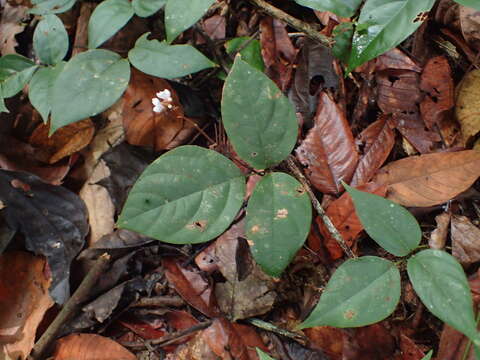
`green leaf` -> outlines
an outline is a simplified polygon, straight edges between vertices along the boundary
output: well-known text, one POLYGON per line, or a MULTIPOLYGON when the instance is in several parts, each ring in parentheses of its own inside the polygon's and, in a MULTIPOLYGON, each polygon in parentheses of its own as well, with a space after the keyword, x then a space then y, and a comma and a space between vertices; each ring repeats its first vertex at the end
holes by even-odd
POLYGON ((66 63, 64 62, 60 62, 54 67, 50 67, 40 68, 33 76, 29 84, 29 90, 28 95, 31 103, 40 114, 44 122, 47 123, 51 108, 52 93, 54 82, 63 69, 66 63))
POLYGON ((294 147, 297 137, 298 125, 295 113, 294 107, 273 82, 266 75, 249 65, 237 55, 233 66, 224 84, 222 102, 222 115, 224 127, 235 150, 241 158, 254 168, 263 169, 276 165, 287 157, 294 147))
POLYGON ((316 10, 323 11, 329 11, 334 13, 342 17, 352 17, 356 13, 362 2, 362 0, 294 0, 299 4, 316 10))
POLYGON ((347 72, 393 48, 403 41, 421 25, 422 21, 422 14, 429 11, 436 0, 367 0, 361 11, 355 33, 353 38, 352 49, 350 56, 347 72))
POLYGON ((53 14, 43 16, 45 17, 38 23, 33 36, 33 45, 35 52, 43 64, 53 65, 61 61, 67 54, 69 47, 69 40, 67 32, 62 22, 59 17, 53 14))
POLYGON ((14 54, 9 54, 0 58, 0 85, 2 88, 3 98, 8 98, 13 96, 20 92, 29 80, 37 68, 38 66, 36 65, 29 59, 20 55, 14 54))
POLYGON ((134 14, 132 3, 128 0, 106 0, 97 6, 90 17, 88 27, 88 47, 92 49, 96 48, 102 44, 116 33, 131 19, 134 14))
POLYGON ((76 0, 31 0, 31 3, 36 6, 29 10, 29 13, 36 15, 42 15, 62 13, 67 11, 71 9, 76 2, 76 0))
POLYGON ((345 64, 349 63, 348 62, 351 50, 352 40, 353 35, 354 31, 353 23, 349 22, 343 22, 335 27, 333 31, 333 35, 335 43, 332 48, 332 52, 334 56, 341 60, 345 64))
POLYGON ((478 341, 478 336, 476 322, 473 310, 473 305, 471 293, 468 281, 462 267, 454 257, 443 251, 430 249, 421 251, 410 258, 407 264, 407 269, 409 277, 416 292, 429 311, 444 322, 461 332, 474 341, 478 341))
POLYGON ((275 360, 275 359, 271 357, 267 354, 261 350, 257 347, 256 349, 259 360, 275 360))
MULTIPOLYGON (((263 59, 261 53, 261 45, 258 40, 254 39, 249 42, 240 52, 243 61, 247 62, 248 64, 262 72, 264 71, 264 64, 263 59)), ((227 54, 233 54, 251 38, 248 37, 238 37, 225 42, 226 50, 227 54)))
POLYGON ((118 222, 118 226, 124 228, 135 231, 162 241, 176 244, 199 243, 209 241, 224 232, 234 219, 242 205, 245 192, 245 179, 238 167, 225 157, 215 151, 193 146, 182 146, 174 149, 161 156, 146 169, 132 188, 118 222))
POLYGON ((312 213, 310 200, 302 185, 294 178, 284 173, 270 173, 263 177, 256 186, 248 203, 246 221, 246 238, 253 243, 252 254, 256 261, 267 274, 278 278, 291 261, 298 250, 302 247, 310 229, 312 213))
POLYGON ((327 325, 341 328, 365 326, 382 320, 389 316, 395 309, 400 297, 400 274, 397 268, 391 261, 373 256, 364 257, 347 260, 335 271, 328 283, 317 305, 308 318, 301 324, 302 328, 327 325))
POLYGON ((165 42, 160 42, 157 40, 147 40, 149 33, 146 33, 137 40, 134 48, 129 51, 128 57, 132 65, 144 73, 162 78, 170 79, 182 77, 199 71, 216 65, 193 47, 189 45, 169 45, 165 42))
POLYGON ((9 113, 9 111, 5 104, 2 89, 1 85, 0 87, 0 113, 4 112, 9 113))
POLYGON ((430 360, 433 354, 433 350, 431 350, 421 359, 424 360, 430 360))
POLYGON ((472 8, 478 10, 480 10, 480 2, 477 0, 454 0, 458 3, 464 6, 472 8))
POLYGON ((115 103, 123 93, 128 85, 130 74, 130 67, 128 61, 117 54, 103 49, 97 49, 78 54, 67 63, 55 82, 52 90, 51 133, 59 128, 74 122, 96 115, 105 110, 115 103))
POLYGON ((133 9, 136 15, 142 17, 148 17, 154 14, 164 6, 166 2, 166 0, 133 0, 132 3, 133 9))
POLYGON ((206 12, 215 1, 216 0, 168 0, 165 9, 165 24, 167 37, 167 41, 170 43, 181 33, 197 22, 206 12))
POLYGON ((357 215, 369 236, 387 251, 396 256, 405 256, 418 247, 421 240, 422 233, 417 221, 410 212, 403 207, 391 201, 377 195, 357 190, 345 184, 344 185, 346 189, 352 197, 357 215))

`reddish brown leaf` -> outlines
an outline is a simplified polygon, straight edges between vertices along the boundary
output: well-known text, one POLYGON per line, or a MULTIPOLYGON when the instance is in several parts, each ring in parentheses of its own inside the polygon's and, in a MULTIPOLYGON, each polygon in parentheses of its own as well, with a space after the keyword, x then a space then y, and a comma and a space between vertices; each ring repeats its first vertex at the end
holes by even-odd
POLYGON ((53 305, 53 301, 50 297, 48 291, 51 281, 46 269, 46 261, 41 257, 36 257, 26 252, 11 252, 3 254, 0 258, 0 343, 4 347, 4 351, 13 359, 20 358, 24 359, 30 353, 35 341, 36 331, 46 311, 53 305))
POLYGON ((135 319, 130 319, 126 320, 119 321, 120 324, 142 338, 147 340, 150 339, 155 339, 160 338, 165 335, 165 331, 161 330, 155 328, 151 325, 135 319))
POLYGON ((93 122, 89 119, 79 121, 58 129, 52 136, 49 136, 49 125, 41 124, 35 129, 30 138, 29 142, 38 149, 37 159, 38 158, 47 163, 52 164, 86 147, 91 141, 95 132, 95 128, 93 122))
POLYGON ((391 70, 391 69, 402 70, 407 70, 419 73, 421 72, 421 67, 416 64, 412 59, 399 49, 395 48, 391 50, 376 58, 376 71, 391 70))
POLYGON ((431 153, 437 142, 441 141, 441 137, 436 133, 425 129, 425 125, 422 120, 419 113, 417 111, 413 111, 408 114, 394 114, 392 121, 395 127, 409 143, 415 147, 415 149, 421 153, 431 153))
POLYGON ((258 347, 265 350, 265 346, 259 336, 252 327, 245 325, 230 322, 224 318, 214 319, 213 325, 203 331, 202 337, 216 355, 221 359, 252 360, 257 360, 258 358, 254 347, 258 347))
POLYGON ((356 329, 352 329, 347 332, 348 336, 346 337, 343 355, 343 360, 370 360, 374 359, 383 360, 392 359, 395 351, 395 340, 390 331, 381 323, 377 323, 372 325, 356 329))
POLYGON ((457 152, 429 154, 410 157, 395 161, 382 168, 374 179, 374 182, 386 184, 388 198, 405 206, 427 207, 444 203, 470 187, 480 175, 480 152, 473 150, 466 150, 457 152))
POLYGON ((186 120, 184 116, 183 109, 176 93, 166 80, 147 75, 133 69, 129 86, 124 95, 123 120, 127 142, 133 145, 148 146, 154 148, 156 151, 170 149, 182 143, 194 130, 193 120, 186 120), (165 107, 165 109, 159 113, 153 111, 152 99, 156 97, 156 93, 166 89, 171 92, 171 108, 165 107))
POLYGON ((224 16, 218 15, 213 15, 203 21, 203 28, 206 34, 213 40, 218 40, 225 39, 226 33, 226 20, 224 16))
POLYGON ((136 360, 136 356, 125 348, 109 338, 93 334, 72 334, 57 341, 56 349, 54 356, 54 360, 136 360))
POLYGON ((400 338, 400 348, 402 352, 403 358, 402 356, 402 360, 422 360, 425 355, 425 353, 416 345, 414 341, 407 336, 401 333, 400 338))
POLYGON ((209 283, 197 272, 183 268, 173 259, 169 258, 165 258, 163 261, 163 265, 166 271, 165 273, 169 282, 186 302, 187 302, 197 310, 210 317, 218 316, 219 312, 216 304, 216 300, 211 287, 209 283))
POLYGON ((378 86, 378 98, 377 102, 380 109, 386 114, 402 113, 407 114, 411 112, 417 111, 417 104, 420 100, 421 97, 419 87, 419 74, 413 71, 397 70, 390 70, 377 73, 376 78, 378 86))
MULTIPOLYGON (((342 196, 330 204, 326 211, 333 223, 342 235, 348 246, 352 247, 356 238, 363 229, 363 227, 355 212, 353 201, 348 193, 344 193, 342 196)), ((333 260, 343 257, 343 251, 334 238, 330 234, 323 222, 321 217, 317 217, 316 220, 320 231, 324 239, 324 244, 333 260)), ((386 186, 379 185, 374 183, 369 183, 357 188, 360 190, 376 194, 380 196, 384 196, 386 192, 386 186)))
POLYGON ((343 339, 344 335, 343 330, 337 328, 326 326, 320 326, 318 327, 309 328, 304 330, 305 335, 309 338, 310 342, 309 346, 315 349, 322 350, 332 360, 341 360, 343 352, 343 339))
POLYGON ((297 52, 290 39, 283 23, 271 17, 264 17, 260 23, 260 39, 262 51, 262 55, 266 68, 266 73, 277 85, 283 91, 285 91, 291 80, 293 65, 297 52))
POLYGON ((429 129, 442 120, 448 110, 454 106, 454 86, 450 66, 447 59, 442 56, 438 56, 429 60, 427 63, 421 76, 421 80, 420 87, 426 94, 420 105, 420 109, 423 120, 429 129))
POLYGON ((305 172, 313 185, 321 192, 333 194, 338 194, 342 188, 340 181, 350 182, 358 162, 358 155, 353 137, 348 123, 344 114, 330 96, 323 91, 320 95, 318 107, 315 119, 315 124, 302 143, 296 150, 297 156, 301 163, 306 166, 305 172))
POLYGON ((363 154, 359 161, 351 182, 351 186, 357 186, 367 183, 374 176, 376 172, 383 164, 388 157, 393 147, 395 140, 395 135, 388 121, 389 116, 382 116, 381 118, 373 123, 362 132, 358 137, 358 141, 363 147, 363 154))
POLYGON ((473 224, 471 222, 467 217, 463 216, 453 215, 451 221, 451 229, 452 253, 462 265, 467 266, 480 260, 480 229, 473 224))

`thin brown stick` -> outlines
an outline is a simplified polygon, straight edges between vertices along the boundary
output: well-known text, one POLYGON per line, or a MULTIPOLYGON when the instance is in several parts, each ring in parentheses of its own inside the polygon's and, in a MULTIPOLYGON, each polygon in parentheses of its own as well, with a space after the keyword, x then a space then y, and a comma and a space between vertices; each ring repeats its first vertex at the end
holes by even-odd
POLYGON ((88 298, 98 279, 104 273, 108 266, 110 261, 110 255, 105 253, 98 258, 93 266, 74 293, 65 304, 57 316, 35 345, 32 352, 31 358, 35 360, 40 360, 46 358, 45 354, 49 349, 59 332, 62 326, 75 315, 79 308, 88 298))
POLYGON ((298 167, 295 162, 294 158, 290 155, 286 161, 288 167, 293 173, 303 186, 307 192, 316 211, 321 218, 330 234, 335 239, 346 255, 352 258, 356 258, 356 256, 353 252, 348 246, 342 236, 336 228, 332 221, 328 216, 313 192, 310 185, 308 181, 302 172, 298 167))
POLYGON ((309 37, 315 40, 328 47, 332 47, 334 42, 332 38, 320 33, 318 29, 311 25, 296 18, 277 8, 263 0, 248 0, 252 3, 263 10, 266 13, 271 16, 283 21, 291 26, 296 29, 305 33, 309 37))

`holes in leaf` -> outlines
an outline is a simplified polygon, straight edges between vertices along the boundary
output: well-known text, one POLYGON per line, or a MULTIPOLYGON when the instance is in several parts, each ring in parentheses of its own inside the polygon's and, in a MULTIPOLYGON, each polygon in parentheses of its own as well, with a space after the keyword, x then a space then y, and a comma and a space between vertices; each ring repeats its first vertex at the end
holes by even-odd
POLYGON ((321 75, 316 75, 312 78, 311 79, 309 85, 309 94, 313 96, 314 95, 322 88, 324 87, 325 81, 324 77, 321 75))
POLYGON ((258 153, 257 152, 253 152, 252 151, 251 156, 254 157, 258 156, 258 153))
POLYGON ((296 193, 301 196, 302 195, 305 193, 305 189, 303 187, 299 187, 295 189, 296 193))
POLYGON ((428 17, 428 12, 422 12, 418 14, 417 14, 414 20, 413 21, 414 23, 419 22, 424 22, 428 17))
POLYGON ((393 86, 396 81, 400 80, 400 78, 396 76, 392 75, 390 75, 389 74, 388 79, 391 83, 391 86, 393 86))

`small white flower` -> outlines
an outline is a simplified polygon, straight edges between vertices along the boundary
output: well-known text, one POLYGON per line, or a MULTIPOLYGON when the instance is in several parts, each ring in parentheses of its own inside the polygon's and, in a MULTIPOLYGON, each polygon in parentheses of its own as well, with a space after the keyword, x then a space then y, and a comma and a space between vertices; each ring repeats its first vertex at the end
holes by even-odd
POLYGON ((159 113, 163 112, 166 108, 170 109, 174 108, 173 107, 171 103, 173 100, 171 96, 171 92, 167 89, 165 89, 157 93, 155 98, 152 98, 153 110, 154 112, 159 113))

